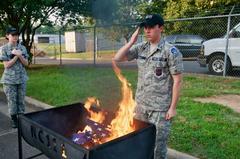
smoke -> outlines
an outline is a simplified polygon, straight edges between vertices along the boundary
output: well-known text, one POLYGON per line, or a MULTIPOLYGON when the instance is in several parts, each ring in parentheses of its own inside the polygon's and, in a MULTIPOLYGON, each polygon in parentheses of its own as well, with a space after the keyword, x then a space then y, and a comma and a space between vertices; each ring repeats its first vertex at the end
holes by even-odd
POLYGON ((93 0, 92 7, 92 11, 93 15, 96 20, 97 25, 104 24, 112 24, 115 20, 117 17, 116 18, 116 13, 118 9, 118 5, 117 0, 93 0))

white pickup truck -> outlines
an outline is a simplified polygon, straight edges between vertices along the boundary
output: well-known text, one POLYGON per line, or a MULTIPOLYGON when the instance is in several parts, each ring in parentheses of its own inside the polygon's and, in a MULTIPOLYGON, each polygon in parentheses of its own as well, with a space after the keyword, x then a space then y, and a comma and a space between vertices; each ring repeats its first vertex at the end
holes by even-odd
MULTIPOLYGON (((226 48, 227 36, 226 34, 223 38, 219 38, 207 40, 208 41, 203 42, 200 54, 198 57, 198 63, 199 63, 201 67, 206 67, 208 64, 208 68, 211 73, 219 75, 223 74, 224 66, 224 59, 226 48)), ((229 33, 229 44, 228 49, 227 64, 226 71, 230 71, 235 67, 240 67, 240 24, 239 22, 229 33)))

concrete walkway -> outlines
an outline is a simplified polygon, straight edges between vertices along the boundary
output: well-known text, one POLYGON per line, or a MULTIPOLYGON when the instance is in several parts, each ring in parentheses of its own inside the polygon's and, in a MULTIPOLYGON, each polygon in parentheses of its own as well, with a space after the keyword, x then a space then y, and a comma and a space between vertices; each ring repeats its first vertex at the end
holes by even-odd
MULTIPOLYGON (((5 96, 1 90, 0 91, 0 159, 18 159, 18 140, 17 129, 12 129, 10 123, 10 118, 8 114, 8 110, 6 101, 5 96)), ((36 149, 29 145, 23 140, 23 157, 26 158, 27 158, 40 153, 40 151, 36 149)), ((26 112, 28 112, 39 111, 41 109, 36 107, 37 108, 30 106, 28 103, 28 105, 26 108, 26 112)), ((42 156, 35 158, 38 159, 48 159, 46 156, 42 155, 42 156)))

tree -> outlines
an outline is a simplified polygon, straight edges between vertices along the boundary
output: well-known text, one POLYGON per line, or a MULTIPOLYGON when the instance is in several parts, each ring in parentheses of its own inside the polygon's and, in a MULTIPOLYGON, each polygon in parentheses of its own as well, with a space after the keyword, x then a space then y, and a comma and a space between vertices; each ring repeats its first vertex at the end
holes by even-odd
POLYGON ((36 33, 41 34, 57 34, 55 33, 59 34, 58 33, 61 28, 61 26, 57 26, 57 27, 53 25, 43 25, 37 29, 36 32, 36 33))
POLYGON ((137 9, 140 15, 143 16, 148 15, 146 14, 151 14, 155 13, 159 14, 163 14, 163 12, 166 6, 167 2, 166 0, 147 0, 149 1, 145 1, 141 3, 137 6, 137 9))
MULTIPOLYGON (((233 5, 236 5, 236 8, 238 8, 240 4, 239 0, 230 0, 226 1, 218 0, 191 0, 193 1, 185 0, 171 0, 167 2, 166 7, 164 10, 165 19, 169 20, 173 19, 184 18, 201 17, 218 15, 229 14, 230 11, 233 5)), ((183 33, 190 33, 202 35, 204 37, 208 39, 212 38, 219 37, 225 34, 226 32, 227 22, 227 18, 215 18, 213 19, 181 21, 169 21, 165 26, 166 34, 183 33)))
POLYGON ((55 16, 57 22, 75 21, 73 20, 77 21, 80 16, 91 16, 92 3, 95 1, 89 0, 80 0, 82 1, 76 0, 39 0, 35 1, 29 0, 5 0, 0 2, 0 28, 4 31, 6 27, 11 26, 17 28, 21 34, 22 42, 26 47, 29 54, 32 46, 34 36, 36 31, 39 27, 43 25, 47 25, 52 22, 49 19, 50 16, 55 16))
POLYGON ((183 18, 201 16, 208 16, 219 15, 228 14, 233 6, 236 5, 236 7, 238 4, 239 7, 240 3, 238 0, 229 0, 225 1, 221 0, 190 0, 192 1, 186 0, 169 0, 166 4, 166 6, 164 10, 165 18, 168 19, 183 18))
MULTIPOLYGON (((232 13, 239 13, 240 9, 240 4, 239 0, 193 0, 149 0, 142 3, 138 7, 138 11, 142 16, 147 14, 154 13, 159 13, 163 15, 166 22, 165 27, 166 34, 183 33, 197 33, 202 35, 207 38, 218 37, 225 34, 225 30, 227 23, 227 18, 218 18, 212 19, 208 21, 206 20, 173 21, 171 20, 185 18, 200 17, 218 15, 228 14, 234 4, 236 9, 232 13), (212 27, 214 29, 208 29, 212 27)), ((232 18, 234 22, 233 25, 236 24, 236 21, 239 21, 239 18, 232 18)))
POLYGON ((105 36, 106 37, 110 39, 110 40, 119 41, 123 38, 127 41, 129 40, 129 37, 131 33, 136 26, 137 25, 133 25, 139 20, 139 15, 137 10, 137 6, 144 1, 142 0, 111 0, 113 1, 106 0, 102 0, 98 2, 102 4, 101 5, 96 4, 94 8, 96 20, 96 25, 100 27, 98 27, 98 32, 102 32, 105 36))

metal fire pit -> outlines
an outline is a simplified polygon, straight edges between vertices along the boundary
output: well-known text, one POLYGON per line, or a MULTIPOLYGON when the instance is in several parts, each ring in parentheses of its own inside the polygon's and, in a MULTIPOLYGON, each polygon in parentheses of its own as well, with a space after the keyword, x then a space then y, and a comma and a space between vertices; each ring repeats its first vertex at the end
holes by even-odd
MULTIPOLYGON (((66 158, 71 159, 149 159, 153 158, 154 147, 155 141, 155 134, 156 130, 154 125, 136 120, 134 122, 138 130, 118 138, 94 147, 87 149, 82 146, 75 143, 71 140, 71 136, 79 130, 82 130, 86 125, 85 121, 87 114, 87 112, 82 103, 79 103, 70 105, 26 114, 19 116, 19 126, 18 130, 19 148, 19 158, 22 159, 22 138, 29 144, 34 147, 38 149, 47 156, 52 159, 62 159, 66 158)), ((37 155, 30 157, 33 158, 37 155)))

